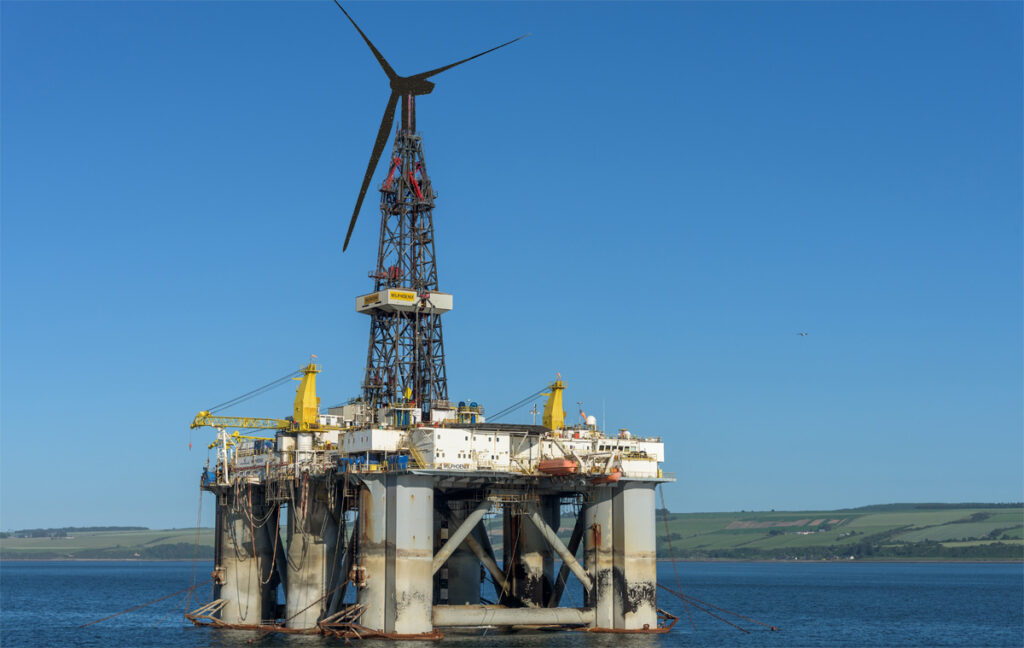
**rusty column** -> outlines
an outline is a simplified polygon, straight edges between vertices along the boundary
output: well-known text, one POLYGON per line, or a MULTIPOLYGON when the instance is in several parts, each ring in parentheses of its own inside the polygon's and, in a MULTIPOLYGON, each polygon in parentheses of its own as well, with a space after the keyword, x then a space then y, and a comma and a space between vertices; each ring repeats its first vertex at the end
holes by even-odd
POLYGON ((614 534, 613 541, 613 579, 615 628, 629 630, 653 629, 657 627, 657 578, 655 516, 655 484, 649 482, 629 481, 618 484, 613 499, 614 534))
MULTIPOLYGON (((473 536, 480 526, 478 522, 465 539, 446 559, 437 574, 439 583, 437 599, 443 604, 460 605, 471 604, 476 605, 480 603, 480 591, 481 587, 480 576, 481 562, 470 543, 476 543, 476 547, 483 553, 482 548, 473 536)), ((446 521, 447 525, 442 527, 440 515, 435 529, 442 531, 437 544, 443 546, 450 536, 458 530, 478 503, 470 500, 449 501, 449 514, 446 521)))
POLYGON ((596 610, 591 628, 614 629, 613 596, 613 487, 608 485, 594 487, 592 496, 584 509, 584 552, 585 568, 593 584, 593 588, 586 596, 587 606, 596 610))
POLYGON ((387 535, 385 586, 386 592, 385 631, 399 635, 414 635, 432 632, 433 572, 433 531, 434 496, 433 479, 430 475, 389 474, 386 481, 387 535))
POLYGON ((355 532, 359 534, 357 543, 358 554, 353 572, 353 580, 357 588, 357 603, 367 606, 359 621, 361 625, 379 631, 385 631, 385 613, 388 596, 386 577, 387 514, 388 510, 386 479, 384 474, 362 476, 362 485, 359 491, 359 516, 355 532))
POLYGON ((217 508, 216 531, 218 538, 214 577, 214 597, 229 601, 218 613, 218 619, 231 624, 258 624, 265 620, 273 620, 276 615, 276 589, 278 581, 274 574, 273 545, 271 534, 275 529, 275 511, 263 504, 262 489, 250 487, 244 490, 227 490, 220 495, 217 508))
POLYGON ((319 620, 325 616, 331 600, 330 594, 342 582, 340 556, 336 556, 339 546, 337 512, 328 509, 327 498, 323 496, 324 480, 310 481, 307 490, 297 494, 290 507, 288 518, 288 542, 287 549, 288 575, 286 587, 286 615, 288 627, 303 629, 315 628, 319 620))
MULTIPOLYGON (((504 518, 504 537, 505 564, 512 563, 510 585, 512 597, 529 606, 544 607, 553 590, 554 578, 554 552, 544 535, 528 518, 528 512, 516 510, 511 507, 506 507, 504 518)), ((541 496, 537 506, 541 517, 556 533, 560 525, 560 505, 559 496, 541 496)))

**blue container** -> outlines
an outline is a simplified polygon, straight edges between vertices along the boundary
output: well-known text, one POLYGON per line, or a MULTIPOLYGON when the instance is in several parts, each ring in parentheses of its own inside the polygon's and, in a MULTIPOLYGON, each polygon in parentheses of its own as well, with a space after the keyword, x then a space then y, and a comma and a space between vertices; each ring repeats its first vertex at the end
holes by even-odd
POLYGON ((346 457, 339 457, 337 460, 337 465, 342 472, 353 470, 359 470, 363 465, 368 463, 365 456, 350 456, 346 457))
POLYGON ((408 456, 398 455, 393 455, 386 458, 389 469, 394 470, 408 470, 408 456))

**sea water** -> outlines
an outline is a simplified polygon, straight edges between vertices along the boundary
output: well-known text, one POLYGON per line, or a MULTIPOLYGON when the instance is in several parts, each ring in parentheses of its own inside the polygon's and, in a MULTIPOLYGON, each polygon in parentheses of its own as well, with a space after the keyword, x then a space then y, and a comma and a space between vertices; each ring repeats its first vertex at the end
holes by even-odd
MULTIPOLYGON (((738 646, 812 647, 823 646, 1024 646, 1024 564, 916 563, 685 563, 677 564, 682 591, 691 596, 779 628, 775 632, 716 610, 719 615, 751 630, 749 635, 691 607, 692 624, 680 600, 661 590, 658 605, 681 618, 667 635, 626 635, 571 632, 458 635, 449 632, 441 645, 516 648, 595 647, 634 648, 738 646)), ((0 563, 0 645, 100 647, 120 646, 215 647, 246 646, 258 633, 193 627, 182 622, 182 611, 209 599, 210 586, 201 587, 190 601, 184 594, 85 628, 82 624, 180 590, 209 577, 211 563, 171 562, 13 562, 0 563)), ((297 635, 273 635, 260 638, 258 646, 338 646, 344 641, 297 635)), ((400 648, 431 645, 423 642, 365 641, 366 648, 400 648)), ((659 582, 676 589, 676 579, 671 563, 660 563, 659 582)), ((581 604, 578 582, 567 590, 563 605, 581 604)))

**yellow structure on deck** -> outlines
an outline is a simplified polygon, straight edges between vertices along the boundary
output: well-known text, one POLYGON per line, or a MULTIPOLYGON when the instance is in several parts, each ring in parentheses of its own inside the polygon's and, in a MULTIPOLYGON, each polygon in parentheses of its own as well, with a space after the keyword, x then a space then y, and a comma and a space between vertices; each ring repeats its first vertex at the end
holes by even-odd
POLYGON ((320 400, 316 393, 316 375, 321 370, 311 361, 303 370, 302 379, 294 378, 301 381, 296 393, 293 420, 302 429, 308 429, 319 426, 319 406, 320 400))
MULTIPOLYGON (((227 445, 234 445, 243 440, 250 440, 273 441, 275 440, 271 438, 250 436, 240 435, 237 431, 227 437, 227 445)), ((212 449, 221 444, 221 439, 216 439, 208 445, 208 449, 212 449)))
POLYGON ((290 420, 282 419, 239 417, 214 416, 204 411, 198 413, 192 423, 191 428, 207 426, 211 427, 243 429, 289 429, 292 424, 290 420))
POLYGON ((248 429, 276 429, 299 432, 342 429, 335 426, 323 426, 319 424, 319 398, 316 394, 316 375, 321 369, 312 362, 302 369, 303 377, 293 379, 301 381, 296 392, 292 419, 215 416, 206 410, 198 413, 191 424, 191 428, 204 427, 248 429))
POLYGON ((555 430, 563 428, 566 414, 563 409, 562 398, 562 393, 565 388, 565 383, 561 380, 560 376, 549 386, 550 392, 544 395, 548 396, 544 409, 542 421, 543 426, 551 430, 555 430))

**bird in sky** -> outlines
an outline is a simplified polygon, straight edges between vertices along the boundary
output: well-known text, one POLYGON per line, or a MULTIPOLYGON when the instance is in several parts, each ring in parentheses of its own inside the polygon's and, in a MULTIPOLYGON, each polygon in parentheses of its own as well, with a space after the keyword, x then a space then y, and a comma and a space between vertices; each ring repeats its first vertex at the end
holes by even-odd
POLYGON ((796 334, 800 336, 806 336, 809 334, 806 332, 800 332, 796 334))

